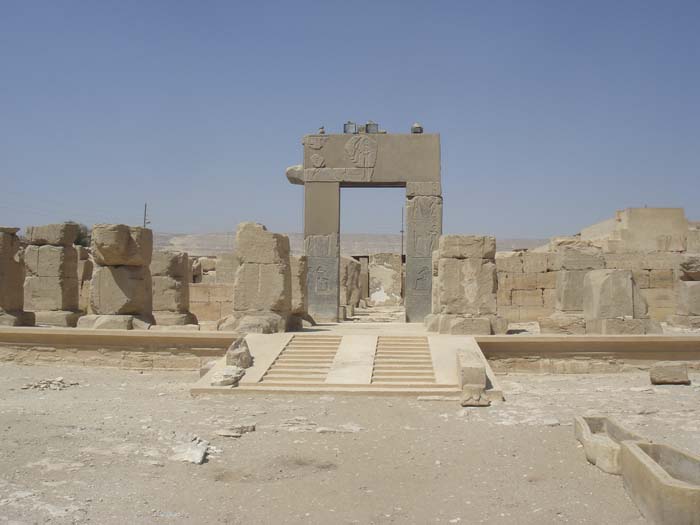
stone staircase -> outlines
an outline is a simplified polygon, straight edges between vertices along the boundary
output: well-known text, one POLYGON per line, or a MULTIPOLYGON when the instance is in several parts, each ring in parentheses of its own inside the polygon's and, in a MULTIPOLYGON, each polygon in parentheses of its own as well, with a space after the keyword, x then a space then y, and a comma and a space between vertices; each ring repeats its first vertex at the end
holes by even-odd
POLYGON ((320 335, 295 335, 287 344, 262 378, 260 383, 271 386, 323 385, 341 341, 342 336, 320 335))
POLYGON ((427 337, 413 337, 379 336, 377 343, 371 382, 372 385, 395 386, 408 385, 435 386, 435 380, 429 344, 427 337))

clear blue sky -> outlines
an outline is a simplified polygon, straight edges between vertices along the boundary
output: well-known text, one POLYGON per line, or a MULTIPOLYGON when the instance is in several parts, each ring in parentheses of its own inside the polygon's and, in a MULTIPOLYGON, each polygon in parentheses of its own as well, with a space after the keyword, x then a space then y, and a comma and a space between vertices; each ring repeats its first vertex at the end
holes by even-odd
MULTIPOLYGON (((102 221, 140 223, 144 200, 149 202, 153 229, 164 232, 232 231, 240 220, 256 220, 279 232, 302 230, 302 188, 287 183, 284 167, 301 162, 301 136, 322 126, 337 132, 345 120, 375 120, 390 132, 407 132, 413 121, 420 121, 428 132, 441 132, 446 233, 488 233, 503 237, 540 237, 574 232, 627 206, 684 206, 690 219, 700 220, 700 1, 440 1, 197 2, 173 1, 15 1, 0 3, 0 224, 20 226, 72 219, 90 224, 102 221)), ((400 227, 402 190, 343 190, 343 232, 397 232, 400 227)))

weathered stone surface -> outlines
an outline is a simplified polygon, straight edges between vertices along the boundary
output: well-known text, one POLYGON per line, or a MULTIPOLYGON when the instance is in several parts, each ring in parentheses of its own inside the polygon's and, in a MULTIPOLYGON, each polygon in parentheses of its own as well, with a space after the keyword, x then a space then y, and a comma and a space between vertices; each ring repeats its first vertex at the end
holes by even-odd
POLYGON ((72 247, 45 245, 40 246, 30 245, 25 248, 24 255, 24 260, 28 276, 55 277, 66 277, 77 278, 78 254, 76 250, 72 247))
POLYGON ((681 278, 686 281, 700 281, 700 254, 685 254, 680 264, 681 278))
POLYGON ((95 270, 91 284, 90 305, 92 312, 99 315, 151 314, 151 279, 148 267, 142 266, 98 266, 95 270))
POLYGON ((537 289, 535 290, 513 290, 512 292, 511 301, 513 305, 522 306, 543 306, 543 297, 542 290, 537 289))
POLYGON ((487 407, 491 405, 491 401, 484 391, 484 390, 478 387, 466 386, 463 390, 460 399, 460 405, 464 407, 487 407))
POLYGON ((492 335, 491 320, 487 317, 455 317, 450 321, 447 333, 454 335, 492 335))
POLYGON ((439 256, 443 259, 447 258, 462 259, 474 258, 489 259, 494 259, 496 252, 496 241, 494 237, 490 236, 458 235, 442 235, 439 240, 439 256))
POLYGON ((522 252, 497 252, 495 255, 495 261, 498 273, 523 273, 523 267, 522 252))
POLYGON ((152 258, 153 244, 153 235, 150 229, 129 226, 122 224, 98 224, 93 227, 91 239, 91 250, 94 260, 98 265, 107 266, 149 266, 152 258))
POLYGON ((558 250, 557 254, 559 259, 558 265, 561 269, 568 270, 588 270, 603 269, 605 266, 605 262, 600 250, 590 247, 587 248, 579 247, 578 248, 566 246, 558 250))
POLYGON ((668 270, 666 269, 678 270, 683 260, 683 254, 670 252, 653 252, 651 253, 644 253, 642 257, 642 269, 653 270, 668 270))
POLYGON ((560 311, 583 311, 583 292, 584 278, 588 270, 560 270, 557 275, 556 298, 555 308, 560 311))
POLYGON ((586 274, 584 280, 583 303, 584 316, 586 320, 601 319, 608 319, 620 317, 634 317, 632 272, 628 270, 593 270, 586 274))
POLYGON ((586 320, 586 334, 616 335, 642 335, 646 333, 647 320, 642 319, 622 318, 609 318, 607 319, 596 319, 586 320))
POLYGON ((700 230, 696 229, 690 229, 687 233, 687 245, 686 249, 688 253, 692 253, 696 254, 700 253, 700 230))
POLYGON ((29 276, 25 279, 24 290, 24 306, 27 310, 34 311, 78 311, 79 289, 79 284, 76 277, 51 277, 29 276))
POLYGON ((244 337, 241 337, 233 341, 233 342, 228 349, 226 355, 226 364, 238 367, 244 369, 250 368, 253 364, 253 359, 246 341, 244 337))
POLYGON ((236 366, 225 366, 219 371, 213 374, 210 382, 211 386, 229 386, 233 387, 237 386, 240 380, 245 374, 245 370, 236 366))
POLYGON ((27 312, 19 310, 11 311, 6 311, 0 310, 0 326, 33 326, 35 317, 34 312, 27 312))
POLYGON ((152 277, 160 276, 164 276, 184 281, 189 280, 189 259, 187 253, 183 252, 177 252, 157 251, 153 253, 150 268, 152 277))
POLYGON ((677 308, 676 313, 680 315, 693 316, 700 316, 700 281, 679 281, 677 284, 677 308))
POLYGON ((234 314, 219 321, 217 328, 220 331, 235 331, 241 333, 258 333, 267 334, 281 332, 285 332, 288 319, 274 312, 246 312, 242 314, 234 314))
POLYGON ((308 268, 306 256, 290 256, 291 276, 291 314, 299 316, 303 316, 308 313, 307 284, 307 270, 308 268))
POLYGON ((522 254, 523 270, 526 273, 542 273, 547 272, 549 253, 540 253, 527 251, 522 254))
POLYGON ((195 325, 199 322, 195 315, 188 311, 182 313, 178 312, 164 311, 154 311, 152 314, 156 325, 180 327, 188 325, 195 325))
POLYGON ((668 319, 669 324, 673 326, 684 328, 695 329, 700 329, 700 316, 675 315, 671 315, 668 319))
POLYGON ((188 283, 168 276, 159 275, 152 277, 152 282, 153 298, 152 307, 154 311, 166 311, 184 313, 189 310, 189 288, 188 283))
POLYGON ((290 251, 289 246, 289 240, 287 236, 270 232, 261 224, 250 222, 245 222, 238 225, 236 236, 236 253, 238 258, 241 263, 277 264, 288 264, 290 251))
POLYGON ((238 270, 234 286, 233 305, 234 311, 270 311, 288 314, 291 310, 291 274, 288 262, 286 263, 267 264, 255 263, 242 263, 238 270))
POLYGON ((81 227, 76 223, 64 223, 35 226, 30 226, 25 229, 26 237, 30 244, 35 245, 72 246, 77 239, 81 227))
POLYGON ((360 296, 360 271, 361 267, 359 262, 352 258, 344 256, 340 258, 339 280, 340 288, 340 305, 356 306, 359 302, 360 296))
POLYGON ((25 272, 21 257, 19 239, 16 234, 11 232, 15 228, 4 228, 5 231, 0 231, 0 312, 8 312, 5 323, 15 326, 14 322, 20 322, 24 319, 23 314, 24 300, 23 287, 25 272), (16 315, 10 316, 9 312, 16 312, 16 315))
POLYGON ((650 370, 650 380, 652 384, 659 385, 671 384, 690 385, 690 380, 688 374, 687 363, 683 362, 669 361, 662 361, 654 364, 650 370))
POLYGON ((104 329, 125 330, 129 330, 133 329, 134 316, 130 315, 101 315, 91 314, 80 317, 76 326, 81 329, 104 329))
POLYGON ((37 326, 70 327, 75 327, 79 319, 83 314, 79 312, 69 311, 39 311, 34 312, 35 322, 37 326))
POLYGON ((544 334, 555 334, 582 335, 586 333, 586 323, 582 314, 575 314, 559 312, 555 312, 549 316, 539 318, 540 332, 544 334))
POLYGON ((370 256, 368 269, 369 271, 369 295, 368 304, 373 306, 384 305, 397 305, 401 303, 402 260, 400 254, 380 253, 370 256))
POLYGON ((407 182, 406 187, 406 197, 427 196, 441 196, 442 193, 441 188, 441 183, 439 182, 407 182))
POLYGON ((217 255, 216 264, 216 272, 215 281, 218 283, 234 283, 237 271, 240 264, 240 260, 235 253, 223 253, 217 255))
POLYGON ((439 301, 440 313, 455 314, 470 314, 479 316, 496 313, 496 296, 497 284, 495 263, 482 259, 441 259, 439 261, 439 301))

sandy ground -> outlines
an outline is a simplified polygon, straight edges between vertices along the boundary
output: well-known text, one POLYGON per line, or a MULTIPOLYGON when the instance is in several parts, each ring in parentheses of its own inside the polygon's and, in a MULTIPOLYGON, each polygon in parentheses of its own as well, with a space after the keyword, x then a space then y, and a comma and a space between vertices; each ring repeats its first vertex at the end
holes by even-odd
POLYGON ((605 474, 589 464, 574 437, 570 418, 575 414, 611 413, 639 433, 700 453, 700 387, 651 387, 645 374, 590 376, 502 376, 508 402, 485 409, 462 409, 453 401, 426 401, 413 398, 245 395, 191 399, 187 388, 198 376, 187 372, 138 372, 107 369, 1 364, 0 373, 0 524, 7 523, 314 523, 497 523, 510 524, 575 523, 618 524, 645 523, 617 477, 605 474), (175 448, 195 435, 211 443, 208 460, 200 465, 169 459, 175 448), (58 376, 80 384, 60 391, 21 390, 23 384, 58 376), (234 424, 256 423, 258 429, 239 438, 221 437, 215 433, 234 424))

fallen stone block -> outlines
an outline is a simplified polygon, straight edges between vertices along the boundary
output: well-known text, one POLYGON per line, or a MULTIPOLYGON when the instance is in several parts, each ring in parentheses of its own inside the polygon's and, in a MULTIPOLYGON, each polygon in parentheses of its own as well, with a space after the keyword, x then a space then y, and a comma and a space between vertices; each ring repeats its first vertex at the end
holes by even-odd
POLYGON ((687 363, 683 362, 665 361, 654 363, 650 370, 650 380, 652 384, 659 385, 690 385, 690 380, 688 374, 687 363))
POLYGON ((170 460, 188 462, 196 464, 200 464, 204 463, 209 447, 209 442, 194 437, 190 442, 175 446, 173 449, 174 454, 169 457, 170 460))
POLYGON ((102 266, 149 266, 152 258, 153 244, 153 235, 150 229, 129 226, 122 224, 98 224, 93 227, 91 238, 91 251, 95 262, 102 266))
POLYGON ((651 523, 681 525, 698 525, 700 516, 700 458, 678 449, 664 444, 626 441, 621 444, 621 467, 624 487, 632 500, 637 506, 644 517, 651 523))
POLYGON ((68 222, 64 223, 35 226, 30 226, 25 229, 25 235, 29 243, 35 245, 72 246, 77 239, 80 232, 80 224, 68 222))
POLYGON ((481 388, 468 386, 463 389, 460 399, 460 405, 464 407, 487 407, 491 405, 491 400, 481 388))
POLYGON ((211 386, 229 386, 233 387, 238 386, 239 381, 245 374, 245 370, 236 366, 230 366, 226 365, 219 370, 213 372, 210 383, 211 386))
POLYGON ((576 416, 574 420, 574 430, 576 438, 583 446, 587 460, 605 472, 610 474, 621 475, 620 455, 621 451, 620 443, 627 440, 644 441, 644 439, 626 429, 610 418, 593 416, 586 417, 576 416))
POLYGON ((247 343, 244 337, 240 337, 233 342, 228 349, 226 355, 226 364, 230 366, 235 366, 244 369, 250 368, 253 364, 253 358, 251 354, 247 343))

